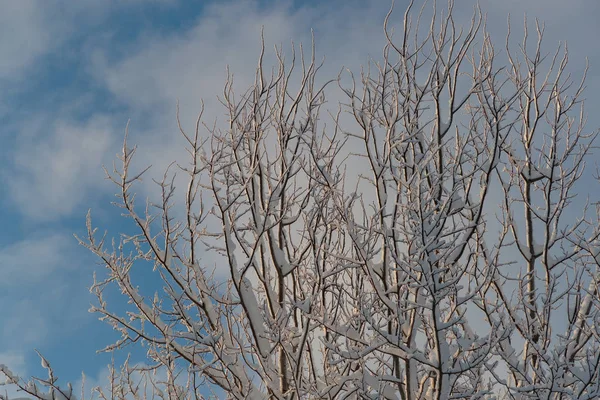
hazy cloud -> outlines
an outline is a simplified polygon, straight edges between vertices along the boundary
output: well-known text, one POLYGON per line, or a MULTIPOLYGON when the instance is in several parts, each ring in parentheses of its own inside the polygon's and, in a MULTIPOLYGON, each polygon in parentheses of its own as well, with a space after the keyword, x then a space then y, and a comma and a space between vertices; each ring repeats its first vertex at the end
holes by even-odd
POLYGON ((65 121, 41 121, 31 125, 33 132, 24 131, 19 139, 13 162, 12 172, 5 177, 9 189, 8 194, 22 213, 32 218, 39 218, 43 220, 53 220, 71 213, 86 197, 88 191, 102 184, 103 172, 101 168, 113 139, 111 121, 106 117, 96 117, 84 123, 65 121))
POLYGON ((72 267, 72 265, 65 265, 66 255, 73 250, 75 240, 71 237, 58 234, 51 234, 50 236, 40 237, 39 238, 31 237, 0 248, 0 283, 0 288, 9 286, 28 287, 33 284, 45 281, 60 269, 72 267))

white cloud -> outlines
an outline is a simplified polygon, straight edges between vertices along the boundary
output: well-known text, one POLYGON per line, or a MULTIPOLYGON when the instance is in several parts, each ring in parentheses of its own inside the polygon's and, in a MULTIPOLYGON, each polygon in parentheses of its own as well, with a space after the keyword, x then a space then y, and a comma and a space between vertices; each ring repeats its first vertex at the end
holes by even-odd
MULTIPOLYGON (((201 97, 210 102, 221 92, 226 75, 225 65, 233 65, 237 79, 247 81, 252 77, 260 44, 259 38, 261 26, 265 25, 267 34, 273 38, 286 42, 293 38, 295 25, 281 8, 272 9, 263 14, 258 13, 254 4, 249 2, 214 6, 210 6, 194 28, 187 32, 179 33, 170 37, 143 36, 143 40, 137 45, 137 52, 113 65, 97 66, 99 77, 116 97, 125 102, 134 109, 146 109, 162 105, 162 111, 173 109, 177 100, 181 99, 181 104, 187 108, 194 107, 197 111, 201 97)), ((172 112, 164 117, 174 118, 172 112)))
POLYGON ((0 80, 4 78, 13 78, 18 75, 38 57, 51 50, 56 40, 55 35, 59 33, 53 28, 47 26, 44 15, 37 1, 33 0, 14 1, 2 2, 2 11, 0 15, 0 80))
MULTIPOLYGON (((61 308, 65 311, 65 295, 70 284, 79 274, 75 273, 77 264, 70 260, 71 255, 76 254, 76 243, 74 238, 56 232, 46 236, 33 236, 0 248, 0 305, 0 327, 0 350, 8 348, 16 349, 27 344, 38 342, 45 337, 50 325, 52 325, 61 308)), ((58 319, 66 319, 68 315, 63 315, 58 319)))
MULTIPOLYGON (((259 49, 260 29, 264 26, 268 54, 272 54, 273 44, 283 44, 289 60, 290 40, 310 44, 310 29, 314 27, 318 53, 327 57, 321 77, 334 78, 342 66, 350 66, 356 73, 369 54, 379 59, 383 39, 382 22, 389 2, 323 2, 318 6, 293 9, 290 2, 280 3, 268 8, 260 8, 256 2, 234 1, 211 4, 190 30, 161 37, 146 31, 124 57, 113 62, 118 44, 107 41, 87 42, 97 47, 89 67, 100 84, 110 92, 116 101, 125 104, 132 117, 132 141, 140 144, 139 163, 154 164, 153 175, 158 176, 167 164, 174 160, 184 161, 186 157, 175 124, 175 102, 180 101, 184 126, 189 127, 199 109, 201 98, 206 101, 206 121, 210 123, 214 118, 225 119, 224 111, 214 98, 221 93, 226 75, 225 67, 228 63, 235 76, 237 88, 244 89, 252 82, 259 49)), ((110 166, 125 127, 107 115, 97 115, 82 123, 58 116, 34 116, 33 120, 23 121, 11 169, 4 176, 8 195, 23 214, 31 219, 59 220, 85 204, 104 182, 101 164, 110 166)), ((87 0, 70 4, 63 19, 52 9, 58 7, 58 1, 22 0, 4 3, 0 17, 0 82, 26 76, 24 72, 41 57, 57 49, 71 34, 85 32, 85 21, 98 21, 121 4, 133 5, 143 0, 130 0, 126 2, 87 0)), ((533 1, 512 0, 502 1, 482 0, 482 7, 494 36, 502 40, 506 30, 506 15, 511 10, 513 25, 521 25, 523 12, 528 12, 532 20, 537 15, 548 22, 549 38, 570 39, 571 50, 578 55, 598 53, 584 41, 596 31, 597 7, 581 0, 573 2, 537 0, 533 1)), ((22 299, 0 297, 0 362, 21 368, 25 362, 15 353, 1 353, 3 349, 20 347, 41 341, 46 333, 56 333, 56 323, 44 310, 58 310, 67 300, 65 288, 40 287, 22 294, 22 299)), ((0 249, 0 288, 20 282, 24 285, 39 284, 64 266, 65 255, 73 254, 64 236, 54 235, 39 239, 29 239, 0 249)), ((473 0, 457 3, 457 22, 466 23, 471 15, 473 0)), ((397 2, 394 20, 398 24, 402 17, 404 4, 397 2)), ((104 370, 93 382, 103 386, 108 374, 104 370)), ((0 97, 0 116, 5 105, 0 97)), ((584 61, 574 58, 575 64, 584 61)), ((169 3, 173 0, 155 1, 169 3)))
POLYGON ((26 72, 43 56, 58 50, 70 39, 76 35, 83 25, 89 27, 100 23, 113 12, 118 12, 128 7, 137 6, 141 3, 165 6, 175 5, 179 0, 132 0, 122 1, 114 0, 110 1, 82 0, 66 3, 61 0, 18 0, 18 1, 2 1, 0 16, 0 83, 23 83, 19 81, 26 76, 26 72))
POLYGON ((336 77, 343 66, 357 67, 368 60, 368 55, 379 56, 384 38, 381 27, 387 8, 376 7, 375 3, 347 4, 341 3, 336 6, 291 8, 291 2, 280 3, 268 8, 261 8, 256 2, 235 1, 216 3, 207 7, 191 29, 162 38, 151 34, 140 35, 140 40, 131 47, 126 57, 111 63, 108 49, 97 49, 92 59, 95 77, 108 88, 117 101, 124 103, 132 113, 131 143, 139 144, 138 160, 140 164, 153 164, 152 175, 157 177, 170 162, 187 160, 175 121, 175 105, 179 101, 183 126, 190 130, 200 109, 201 99, 205 104, 204 121, 211 125, 216 118, 222 123, 227 121, 225 110, 216 98, 222 94, 225 82, 227 64, 234 76, 236 90, 239 96, 253 82, 260 48, 260 33, 264 26, 267 63, 274 61, 273 45, 284 46, 287 60, 291 59, 291 40, 295 42, 297 52, 299 43, 303 43, 306 55, 310 56, 311 28, 315 31, 318 57, 326 56, 327 60, 320 76, 324 80, 336 77))
MULTIPOLYGON (((22 354, 11 351, 12 352, 0 352, 0 363, 9 368, 11 373, 16 376, 21 377, 26 376, 25 358, 22 354)), ((4 386, 0 385, 0 393, 7 396, 10 400, 18 400, 22 394, 18 392, 16 388, 12 385, 10 386, 4 386)), ((5 382, 3 381, 7 378, 0 373, 0 383, 5 382)))
POLYGON ((85 123, 62 121, 48 122, 44 120, 37 121, 22 131, 14 157, 14 166, 12 172, 5 174, 4 178, 9 189, 8 194, 24 215, 45 220, 53 220, 71 213, 86 197, 88 191, 101 185, 103 174, 101 167, 112 142, 112 125, 107 117, 96 117, 85 123))
POLYGON ((25 358, 22 354, 18 353, 10 352, 0 352, 0 364, 9 365, 12 372, 18 376, 21 376, 25 371, 25 358))
POLYGON ((70 264, 65 265, 65 254, 72 250, 73 245, 75 242, 73 238, 58 234, 51 234, 51 235, 39 238, 31 237, 4 247, 0 247, 0 264, 2 267, 0 270, 0 287, 7 286, 16 286, 21 287, 45 281, 53 274, 62 269, 72 267, 70 264))
MULTIPOLYGON (((203 98, 207 104, 206 119, 209 123, 215 118, 224 119, 223 110, 215 99, 221 93, 225 78, 225 65, 230 64, 239 89, 251 84, 258 54, 260 29, 264 26, 268 53, 272 55, 272 44, 282 44, 289 49, 289 41, 310 43, 310 29, 314 28, 319 53, 327 57, 322 77, 334 77, 343 65, 355 68, 366 62, 368 53, 378 58, 383 37, 381 23, 387 7, 378 2, 307 6, 293 9, 290 2, 279 3, 264 9, 255 2, 235 1, 210 4, 192 29, 163 38, 146 31, 123 59, 111 62, 113 49, 105 42, 94 51, 91 68, 99 82, 111 92, 116 100, 127 105, 133 118, 132 127, 134 132, 141 132, 142 117, 138 122, 134 116, 150 115, 150 129, 132 137, 141 145, 140 158, 148 151, 157 172, 182 153, 175 124, 174 110, 176 101, 180 101, 184 126, 191 126, 203 98)), ((69 214, 101 179, 100 166, 114 138, 105 131, 113 129, 106 117, 97 117, 86 123, 45 121, 36 127, 42 138, 36 137, 18 148, 15 166, 20 172, 9 179, 11 195, 20 210, 30 217, 52 219, 69 214), (51 126, 49 136, 44 123, 51 126)), ((107 2, 100 6, 96 2, 86 1, 66 10, 65 22, 60 24, 53 9, 57 4, 26 0, 6 5, 0 18, 0 29, 16 30, 16 34, 0 34, 0 78, 15 75, 26 65, 57 46, 78 20, 92 19, 92 14, 105 15, 122 3, 107 2)), ((488 22, 497 29, 505 28, 507 11, 512 10, 514 24, 520 24, 522 12, 534 11, 557 24, 567 14, 567 19, 586 18, 586 7, 582 0, 568 6, 563 2, 553 1, 551 6, 541 8, 526 2, 511 1, 511 7, 502 2, 483 1, 483 10, 489 11, 488 22)), ((457 18, 466 22, 471 14, 472 1, 457 5, 457 18)), ((393 21, 400 22, 404 4, 397 4, 393 21)), ((580 24, 572 29, 583 29, 580 24)))
MULTIPOLYGON (((252 83, 260 49, 260 33, 264 26, 267 59, 273 59, 273 45, 283 45, 290 59, 290 42, 303 43, 306 51, 310 52, 311 30, 315 28, 318 54, 327 56, 326 74, 335 77, 342 66, 366 61, 366 55, 375 48, 377 56, 381 49, 373 44, 382 42, 381 24, 386 10, 371 8, 364 6, 357 9, 342 5, 335 9, 303 8, 293 11, 288 3, 261 10, 256 2, 237 1, 219 3, 208 7, 192 29, 167 37, 143 36, 129 56, 110 66, 100 50, 95 56, 95 69, 97 76, 118 99, 124 101, 134 109, 152 109, 160 105, 163 111, 174 109, 175 103, 179 100, 187 118, 193 119, 202 99, 211 104, 216 104, 215 97, 221 95, 226 76, 226 66, 230 65, 238 87, 244 89, 252 83)), ((171 111, 161 114, 171 120, 175 117, 171 111)))
MULTIPOLYGON (((0 310, 0 321, 2 321, 2 327, 0 331, 0 337, 2 341, 0 349, 23 349, 32 344, 39 345, 40 341, 48 336, 48 326, 49 318, 43 314, 43 306, 57 299, 41 298, 29 296, 21 299, 9 299, 4 296, 0 297, 5 305, 0 310)), ((47 293, 37 293, 42 296, 47 293)))

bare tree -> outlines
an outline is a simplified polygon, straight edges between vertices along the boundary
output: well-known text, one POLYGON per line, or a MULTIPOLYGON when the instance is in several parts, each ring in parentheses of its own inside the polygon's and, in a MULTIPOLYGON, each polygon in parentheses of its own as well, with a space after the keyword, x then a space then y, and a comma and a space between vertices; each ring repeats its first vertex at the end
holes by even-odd
MULTIPOLYGON (((104 350, 115 350, 133 342, 148 345, 148 363, 144 367, 124 365, 120 374, 115 369, 109 390, 99 390, 101 398, 135 398, 150 394, 167 398, 204 398, 211 388, 231 399, 370 398, 401 399, 591 399, 600 397, 599 229, 597 204, 574 198, 596 135, 584 131, 583 80, 576 84, 567 73, 567 46, 547 55, 542 50, 543 27, 537 22, 531 39, 526 22, 523 43, 515 50, 508 35, 503 52, 495 49, 479 7, 467 28, 455 26, 452 0, 444 11, 434 9, 431 21, 411 3, 404 15, 402 32, 394 37, 386 17, 383 57, 356 76, 349 72, 318 86, 319 63, 314 52, 294 54, 289 64, 276 48, 277 66, 268 74, 262 49, 253 86, 239 98, 234 95, 232 78, 227 80, 221 101, 230 116, 225 130, 203 125, 201 113, 193 133, 180 130, 188 145, 190 160, 176 167, 188 177, 180 204, 173 171, 168 170, 160 182, 161 202, 138 209, 133 188, 146 172, 132 171, 134 152, 125 139, 119 167, 106 174, 118 188, 119 204, 138 231, 111 244, 97 234, 88 214, 88 237, 79 240, 105 264, 108 274, 91 288, 99 300, 93 310, 122 334, 122 339, 104 350), (163 283, 163 292, 146 296, 131 272, 150 262, 163 283), (134 307, 125 315, 113 312, 102 293, 115 284, 134 307), (327 126, 324 121, 325 92, 337 86, 345 98, 327 126), (219 279, 205 259, 222 260, 219 279)), ((36 398, 73 398, 72 390, 60 390, 49 365, 50 377, 26 382, 2 369, 8 380, 36 398)))

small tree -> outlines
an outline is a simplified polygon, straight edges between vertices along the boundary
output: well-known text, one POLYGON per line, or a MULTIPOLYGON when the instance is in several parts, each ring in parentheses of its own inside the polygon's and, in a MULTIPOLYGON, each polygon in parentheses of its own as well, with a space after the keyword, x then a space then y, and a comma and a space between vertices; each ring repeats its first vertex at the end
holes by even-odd
MULTIPOLYGON (((135 203, 134 186, 145 173, 131 170, 135 149, 124 143, 120 167, 107 174, 118 188, 119 204, 138 230, 110 246, 95 232, 88 214, 88 237, 79 241, 101 259, 109 274, 92 286, 99 303, 92 309, 123 336, 109 351, 133 342, 148 346, 148 366, 123 367, 120 376, 114 369, 109 396, 120 398, 142 396, 134 373, 145 377, 155 396, 170 398, 201 398, 216 386, 227 398, 276 399, 327 398, 444 399, 508 398, 515 399, 591 399, 600 397, 599 227, 595 203, 575 203, 576 187, 597 134, 584 133, 583 82, 575 85, 566 73, 568 49, 562 47, 553 54, 542 53, 543 26, 537 25, 532 49, 526 23, 523 44, 514 52, 507 37, 505 52, 498 52, 484 29, 484 20, 478 7, 467 29, 455 27, 450 0, 448 9, 425 22, 422 11, 413 20, 412 1, 404 16, 404 30, 393 38, 386 16, 384 57, 357 76, 349 73, 320 86, 316 84, 319 67, 314 52, 286 65, 282 52, 276 49, 277 67, 267 76, 261 51, 254 85, 239 98, 234 97, 232 77, 227 81, 222 102, 230 117, 225 130, 204 126, 199 117, 193 133, 182 130, 191 158, 178 169, 187 175, 181 216, 173 174, 168 170, 160 183, 161 202, 140 212, 135 203), (163 292, 148 297, 131 273, 149 261, 164 284, 163 292), (326 90, 337 84, 346 98, 328 128, 322 121, 326 90), (127 296, 134 309, 126 315, 112 312, 102 292, 114 284, 127 296), (228 266, 220 278, 212 275, 206 254, 228 266), (431 27, 423 38, 418 27, 426 23, 431 27)), ((72 396, 71 389, 60 391, 49 367, 50 378, 24 382, 3 369, 9 380, 34 397, 72 396)))

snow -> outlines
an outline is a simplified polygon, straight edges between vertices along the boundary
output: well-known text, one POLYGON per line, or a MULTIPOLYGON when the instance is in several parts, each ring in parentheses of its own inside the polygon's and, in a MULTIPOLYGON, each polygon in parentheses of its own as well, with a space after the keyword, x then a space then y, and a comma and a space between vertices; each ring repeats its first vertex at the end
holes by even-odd
POLYGON ((387 202, 387 195, 386 191, 385 184, 382 179, 378 179, 377 182, 377 191, 380 198, 381 203, 385 206, 387 202))
POLYGON ((217 335, 207 335, 201 338, 200 340, 196 339, 199 343, 209 346, 211 346, 215 345, 219 341, 222 336, 222 332, 217 335))
POLYGON ((593 257, 596 263, 600 264, 600 245, 597 243, 592 244, 594 245, 589 246, 593 257))
POLYGON ((316 164, 319 171, 322 175, 326 182, 328 186, 333 186, 334 182, 329 173, 327 172, 325 164, 321 162, 320 162, 316 164))
POLYGON ((365 371, 363 375, 363 378, 366 384, 372 388, 374 393, 372 395, 374 399, 381 399, 382 394, 384 399, 397 399, 397 391, 385 381, 384 381, 379 377, 377 377, 365 371))
POLYGON ((441 135, 445 135, 449 129, 451 125, 445 122, 441 121, 439 125, 439 131, 441 135))
POLYGON ((500 157, 496 156, 486 160, 481 166, 481 169, 486 172, 496 168, 500 161, 500 157))
POLYGON ((48 362, 44 357, 40 355, 41 362, 41 366, 46 369, 49 369, 50 367, 48 362))
POLYGON ((531 171, 527 168, 522 167, 521 173, 524 179, 528 181, 536 181, 546 177, 549 178, 551 174, 551 168, 542 167, 531 165, 531 171))
POLYGON ((533 247, 532 252, 534 256, 539 256, 544 253, 543 252, 545 248, 545 247, 544 243, 538 243, 535 237, 533 237, 533 247))
POLYGON ((264 358, 269 357, 269 344, 267 340, 267 335, 264 324, 262 315, 251 283, 249 279, 245 277, 243 277, 240 283, 239 291, 241 300, 245 307, 248 319, 254 330, 255 334, 255 338, 260 355, 264 358))
POLYGON ((295 306, 303 312, 303 313, 308 314, 310 313, 311 302, 311 298, 309 296, 308 298, 295 304, 295 306))
POLYGON ((376 263, 372 263, 370 266, 374 273, 380 277, 383 277, 383 274, 384 266, 383 262, 378 262, 376 263))
POLYGON ((286 276, 293 270, 293 266, 288 262, 285 253, 281 248, 272 243, 273 249, 274 260, 276 265, 281 271, 282 275, 286 276))
POLYGON ((472 89, 464 95, 460 100, 461 101, 455 101, 456 107, 458 107, 451 111, 454 112, 455 112, 459 110, 459 106, 460 107, 464 104, 465 104, 472 94, 473 89, 472 89))

